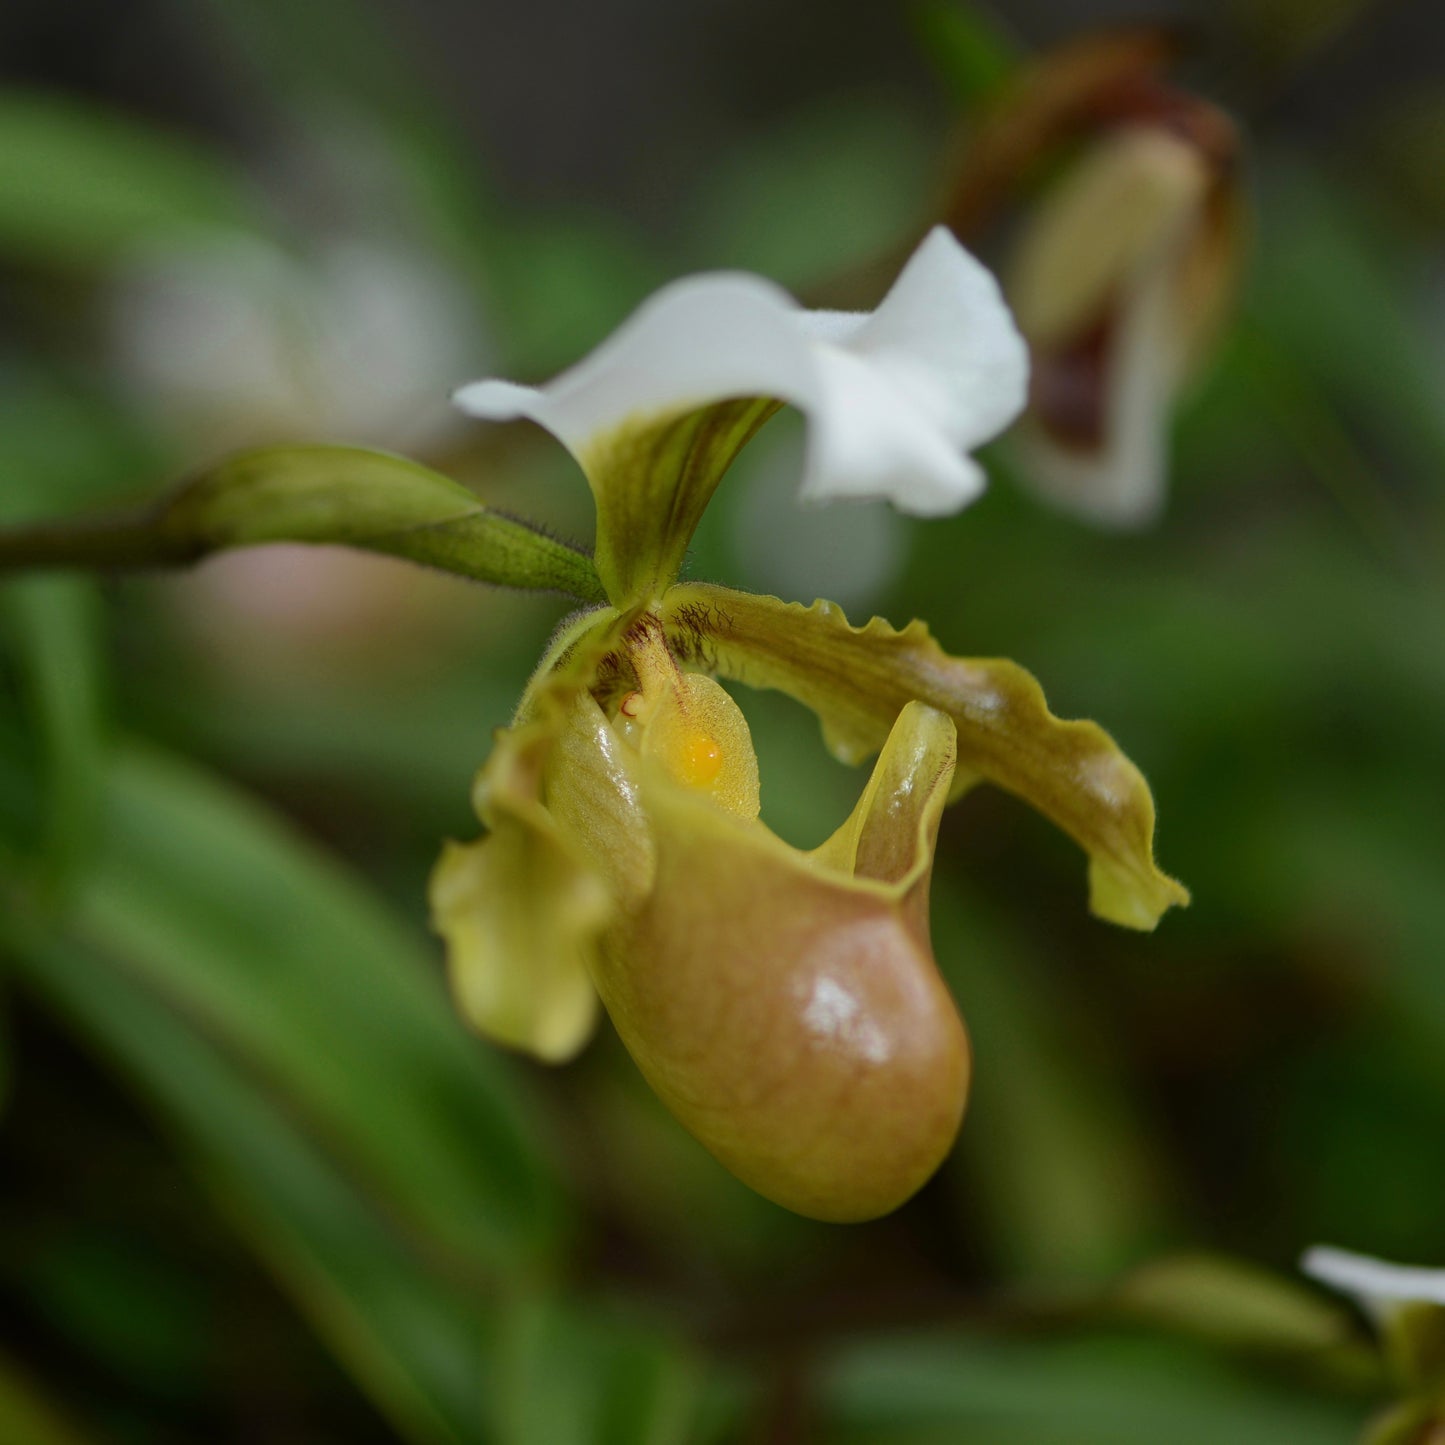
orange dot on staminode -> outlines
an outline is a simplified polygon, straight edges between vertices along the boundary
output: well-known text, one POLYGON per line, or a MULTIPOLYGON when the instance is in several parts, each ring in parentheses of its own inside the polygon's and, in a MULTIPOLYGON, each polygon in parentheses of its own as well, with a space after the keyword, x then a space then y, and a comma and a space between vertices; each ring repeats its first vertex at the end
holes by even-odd
POLYGON ((677 770, 683 782, 695 787, 702 787, 711 783, 720 771, 722 762, 722 750, 714 739, 705 734, 695 733, 687 737, 678 749, 676 756, 677 770))

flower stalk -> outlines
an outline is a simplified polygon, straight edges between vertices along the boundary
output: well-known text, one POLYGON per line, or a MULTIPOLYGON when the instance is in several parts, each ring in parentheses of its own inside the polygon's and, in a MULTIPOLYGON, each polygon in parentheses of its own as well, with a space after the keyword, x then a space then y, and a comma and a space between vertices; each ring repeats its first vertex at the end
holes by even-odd
POLYGON ((189 565, 215 552, 271 542, 339 544, 399 557, 496 585, 560 592, 586 602, 601 601, 602 590, 589 556, 521 521, 486 508, 459 484, 410 460, 361 448, 315 445, 261 449, 235 456, 185 482, 166 497, 134 512, 34 523, 0 529, 0 572, 63 568, 130 570, 189 565))

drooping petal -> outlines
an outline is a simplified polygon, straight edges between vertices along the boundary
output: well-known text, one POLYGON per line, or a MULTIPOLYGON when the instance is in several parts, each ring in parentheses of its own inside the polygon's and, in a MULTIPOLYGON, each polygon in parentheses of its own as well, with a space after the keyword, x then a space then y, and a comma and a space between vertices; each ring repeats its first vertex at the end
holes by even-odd
POLYGON ((532 1053, 549 1062, 562 1062, 580 1050, 596 1026, 597 1000, 587 965, 616 906, 603 879, 536 798, 536 754, 548 745, 540 739, 500 734, 489 770, 494 775, 489 797, 488 836, 469 844, 447 843, 431 878, 429 894, 433 925, 446 941, 449 971, 459 1010, 472 1026, 497 1042, 532 1053))
POLYGON ((839 609, 824 601, 809 607, 699 583, 670 591, 663 616, 676 651, 707 669, 751 685, 783 690, 818 713, 829 745, 845 761, 859 762, 881 747, 896 717, 910 701, 921 700, 950 715, 959 733, 955 796, 980 779, 992 782, 1022 797, 1073 837, 1089 854, 1090 906, 1098 916, 1129 927, 1152 929, 1168 906, 1188 903, 1188 891, 1156 868, 1153 858, 1154 807, 1146 781, 1106 733, 1093 722, 1060 720, 1050 713, 1039 685, 1027 671, 1008 661, 957 659, 944 653, 921 622, 898 631, 876 617, 862 628, 851 627, 839 609))
POLYGON ((726 272, 682 280, 660 291, 591 355, 541 389, 488 380, 460 388, 455 400, 466 412, 496 420, 527 416, 553 432, 576 455, 592 488, 598 511, 597 569, 618 606, 656 596, 676 575, 697 522, 727 465, 780 401, 804 410, 811 424, 803 494, 815 502, 837 497, 886 497, 903 510, 929 516, 955 511, 975 497, 984 479, 966 452, 1005 427, 1022 408, 1028 356, 991 275, 940 228, 926 239, 872 316, 805 311, 783 290, 759 278, 726 272))
POLYGON ((913 707, 901 717, 864 799, 838 844, 811 856, 790 849, 762 826, 724 811, 653 769, 642 771, 643 801, 659 844, 657 884, 640 910, 608 932, 596 980, 610 1015, 642 1072, 679 1120, 740 1179, 776 1202, 813 1217, 840 1221, 872 1218, 901 1204, 933 1173, 957 1134, 969 1083, 969 1048, 961 1022, 934 964, 927 937, 926 895, 934 838, 952 773, 951 722, 930 708, 913 707), (834 865, 846 859, 858 867, 858 875, 834 865))
POLYGON ((561 1062, 581 1049, 594 1028, 598 1004, 589 973, 601 933, 629 898, 650 886, 651 850, 640 815, 610 784, 617 761, 597 745, 600 714, 585 685, 597 654, 609 643, 616 616, 606 609, 578 616, 562 626, 526 696, 514 727, 498 732, 492 751, 473 788, 475 806, 489 833, 475 843, 447 844, 431 878, 430 893, 433 926, 446 942, 449 971, 460 1011, 479 1033, 552 1062, 561 1062), (607 840, 607 868, 599 867, 588 840, 599 831, 607 840))

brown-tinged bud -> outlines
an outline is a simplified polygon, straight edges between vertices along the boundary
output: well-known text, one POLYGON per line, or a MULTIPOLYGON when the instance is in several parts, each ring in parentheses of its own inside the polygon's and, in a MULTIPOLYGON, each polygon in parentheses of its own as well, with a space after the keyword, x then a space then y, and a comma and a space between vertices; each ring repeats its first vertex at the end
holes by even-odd
POLYGON ((1207 350, 1233 286, 1241 245, 1241 205, 1227 120, 1201 102, 1192 103, 1214 122, 1192 126, 1137 118, 1095 137, 1040 201, 1023 225, 1009 270, 1008 292, 1029 345, 1033 363, 1030 408, 1019 436, 1023 477, 1054 502, 1105 524, 1130 527, 1154 520, 1164 503, 1169 426, 1182 388, 1207 350))

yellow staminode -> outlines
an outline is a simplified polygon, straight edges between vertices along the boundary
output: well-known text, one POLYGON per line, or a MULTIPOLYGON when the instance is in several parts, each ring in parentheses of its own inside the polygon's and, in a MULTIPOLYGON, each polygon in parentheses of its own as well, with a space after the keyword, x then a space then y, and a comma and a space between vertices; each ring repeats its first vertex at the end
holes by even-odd
POLYGON ((708 676, 681 672, 669 657, 650 655, 652 648, 634 658, 644 690, 625 695, 618 709, 617 726, 622 737, 637 747, 642 756, 660 765, 672 782, 703 794, 722 809, 745 818, 756 818, 760 809, 757 762, 746 721, 736 703, 720 685, 708 676))
POLYGON ((670 770, 679 781, 696 788, 708 787, 717 777, 723 764, 723 751, 715 739, 701 731, 693 731, 676 740, 670 761, 670 770))

